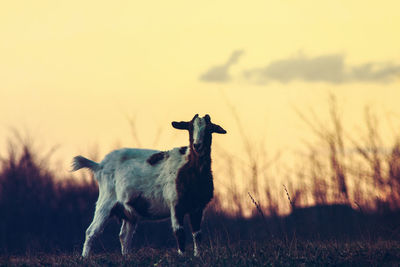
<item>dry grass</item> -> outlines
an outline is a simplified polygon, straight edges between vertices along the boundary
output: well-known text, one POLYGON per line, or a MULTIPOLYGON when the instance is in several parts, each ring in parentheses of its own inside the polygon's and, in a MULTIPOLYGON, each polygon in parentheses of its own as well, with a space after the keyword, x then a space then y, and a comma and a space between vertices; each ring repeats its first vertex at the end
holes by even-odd
POLYGON ((315 242, 305 241, 283 242, 279 240, 270 240, 262 242, 244 241, 226 246, 216 246, 204 248, 201 257, 197 258, 191 256, 192 251, 188 250, 185 256, 178 256, 175 249, 161 249, 143 248, 136 251, 127 257, 123 257, 117 253, 95 255, 88 259, 83 259, 78 255, 67 255, 63 254, 55 255, 36 255, 15 257, 11 256, 0 259, 0 266, 300 266, 335 266, 340 265, 363 266, 379 266, 388 265, 393 266, 400 263, 400 243, 396 241, 384 241, 371 243, 359 242, 315 242))
MULTIPOLYGON (((349 135, 343 126, 333 97, 330 110, 331 123, 322 123, 316 118, 300 114, 305 122, 315 135, 315 141, 308 144, 299 167, 281 172, 284 185, 275 181, 276 177, 270 173, 274 165, 280 166, 279 157, 267 155, 267 147, 251 140, 242 129, 240 133, 245 151, 242 159, 220 149, 216 162, 224 162, 217 173, 215 186, 217 190, 224 186, 220 177, 225 178, 225 195, 218 192, 205 217, 203 228, 208 237, 203 255, 199 259, 189 256, 177 257, 173 248, 175 243, 169 224, 144 226, 134 239, 137 252, 124 259, 118 254, 99 254, 88 260, 80 259, 78 251, 82 244, 85 230, 91 220, 97 195, 97 186, 94 182, 78 183, 70 177, 56 178, 57 174, 49 168, 48 156, 42 156, 20 138, 10 142, 8 153, 0 159, 0 215, 0 258, 0 266, 84 265, 88 266, 119 265, 156 266, 209 265, 213 266, 312 265, 376 265, 398 263, 400 255, 399 243, 400 235, 398 224, 400 220, 400 135, 396 137, 393 144, 384 150, 376 121, 370 110, 366 113, 366 130, 359 138, 349 135), (294 214, 286 218, 277 217, 282 212, 282 203, 294 214), (65 253, 75 251, 74 255, 56 254, 46 254, 58 251, 65 253), (331 206, 332 202, 354 206, 356 210, 344 205, 331 206), (305 205, 319 205, 313 208, 301 210, 305 205), (224 209, 222 203, 228 203, 230 210, 224 209), (303 241, 307 238, 320 241, 303 241), (346 242, 351 239, 363 241, 346 242), (13 257, 16 253, 25 256, 13 257), (159 239, 167 242, 158 243, 159 239)), ((102 252, 118 250, 118 225, 114 224, 105 233, 102 252)), ((239 128, 243 128, 236 110, 232 109, 239 128)))
MULTIPOLYGON (((334 95, 330 95, 327 105, 328 118, 322 118, 312 110, 308 112, 298 109, 296 111, 305 128, 308 128, 313 137, 308 140, 304 140, 305 148, 301 151, 297 151, 297 163, 281 161, 280 155, 285 153, 270 154, 266 140, 257 140, 251 137, 251 133, 246 131, 238 112, 232 104, 227 101, 227 105, 235 121, 243 149, 243 155, 230 154, 228 150, 218 149, 218 170, 216 187, 225 209, 230 209, 239 217, 260 214, 260 208, 264 214, 270 216, 281 215, 305 206, 337 204, 345 204, 368 213, 374 212, 383 213, 398 211, 400 206, 400 131, 392 130, 393 139, 388 139, 389 134, 381 129, 384 119, 377 117, 372 108, 366 107, 364 120, 359 131, 354 131, 353 126, 345 125, 343 121, 344 116, 334 95), (255 201, 249 199, 245 192, 251 192, 252 198, 257 201, 257 205, 253 205, 255 201), (284 199, 290 191, 289 202, 284 199), (286 185, 283 191, 281 187, 282 183, 286 185)), ((391 123, 391 129, 400 128, 391 123)))

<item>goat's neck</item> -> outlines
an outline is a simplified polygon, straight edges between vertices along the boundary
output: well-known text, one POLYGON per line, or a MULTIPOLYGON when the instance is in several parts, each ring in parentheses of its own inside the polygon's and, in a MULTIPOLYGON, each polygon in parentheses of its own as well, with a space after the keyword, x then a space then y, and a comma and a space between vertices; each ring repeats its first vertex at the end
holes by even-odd
POLYGON ((211 169, 211 147, 207 148, 203 148, 205 149, 204 153, 200 155, 193 151, 193 148, 190 148, 189 155, 189 161, 188 163, 193 166, 199 170, 199 172, 208 171, 211 169))

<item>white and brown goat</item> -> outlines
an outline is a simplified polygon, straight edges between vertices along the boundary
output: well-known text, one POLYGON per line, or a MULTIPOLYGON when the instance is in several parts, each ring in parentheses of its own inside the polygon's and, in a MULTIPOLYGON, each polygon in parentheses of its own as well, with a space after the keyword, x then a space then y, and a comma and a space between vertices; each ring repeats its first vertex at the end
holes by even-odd
POLYGON ((211 159, 210 155, 211 149, 212 133, 226 134, 225 130, 218 125, 212 123, 209 114, 201 118, 196 114, 191 121, 172 122, 172 126, 177 129, 188 130, 190 146, 179 147, 168 151, 163 151, 143 149, 132 149, 126 148, 113 151, 106 156, 100 164, 80 156, 74 157, 72 165, 74 171, 83 168, 91 169, 99 185, 99 196, 96 206, 94 218, 87 230, 82 254, 83 258, 89 255, 94 238, 102 231, 109 218, 116 216, 122 220, 122 224, 119 236, 121 244, 121 250, 124 255, 129 252, 132 237, 135 232, 137 224, 140 220, 157 220, 170 217, 172 226, 177 242, 179 255, 185 251, 185 235, 183 224, 185 215, 189 213, 194 245, 194 255, 199 256, 199 249, 198 244, 201 238, 200 226, 204 209, 213 196, 213 179, 211 169, 211 159))

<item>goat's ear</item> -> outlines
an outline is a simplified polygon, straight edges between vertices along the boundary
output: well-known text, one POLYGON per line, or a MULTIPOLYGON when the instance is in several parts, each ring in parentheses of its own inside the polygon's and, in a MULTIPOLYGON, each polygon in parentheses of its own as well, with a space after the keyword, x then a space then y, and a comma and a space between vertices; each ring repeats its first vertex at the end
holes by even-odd
POLYGON ((173 127, 177 129, 185 130, 189 130, 189 122, 185 122, 183 121, 179 122, 173 121, 172 124, 173 127))
POLYGON ((227 133, 226 130, 225 130, 220 126, 212 123, 211 126, 211 132, 214 133, 225 134, 227 133))

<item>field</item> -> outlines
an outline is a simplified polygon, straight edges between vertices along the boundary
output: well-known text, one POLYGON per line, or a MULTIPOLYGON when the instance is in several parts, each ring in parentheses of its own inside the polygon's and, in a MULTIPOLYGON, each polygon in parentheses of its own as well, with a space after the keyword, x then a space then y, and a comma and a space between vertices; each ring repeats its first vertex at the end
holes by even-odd
POLYGON ((337 241, 331 240, 327 242, 317 241, 281 240, 274 239, 260 242, 248 241, 242 241, 232 244, 220 244, 212 242, 203 245, 202 255, 198 258, 191 256, 192 250, 188 249, 185 256, 178 256, 174 248, 158 249, 146 247, 133 251, 131 255, 123 257, 118 253, 104 253, 96 254, 87 260, 81 258, 78 251, 72 254, 43 254, 3 257, 0 261, 0 266, 72 266, 76 265, 83 266, 276 266, 313 265, 324 266, 341 265, 364 266, 397 266, 400 262, 400 241, 378 241, 374 242, 368 241, 337 241))
MULTIPOLYGON (((85 261, 80 255, 86 229, 91 222, 98 193, 98 187, 93 177, 82 173, 82 177, 64 176, 51 167, 50 153, 44 155, 32 142, 18 134, 9 140, 7 153, 0 158, 0 266, 206 266, 302 266, 356 265, 363 266, 400 266, 400 134, 387 149, 382 151, 379 136, 376 130, 373 116, 366 116, 367 131, 357 139, 345 138, 339 117, 332 103, 332 129, 323 128, 323 124, 310 124, 317 137, 302 158, 303 164, 297 169, 283 169, 292 175, 283 179, 284 183, 278 183, 270 170, 265 148, 252 143, 245 135, 242 140, 246 149, 244 164, 237 164, 237 159, 223 151, 216 154, 219 164, 216 169, 215 185, 217 189, 223 187, 224 191, 216 191, 215 197, 206 210, 202 226, 204 237, 202 255, 198 258, 193 258, 190 234, 187 230, 188 251, 184 257, 177 256, 175 241, 169 221, 140 224, 133 240, 133 253, 127 257, 120 256, 118 235, 120 226, 117 220, 111 220, 104 232, 94 244, 94 255, 85 261), (318 147, 324 148, 325 153, 318 153, 318 147), (354 147, 349 153, 347 147, 354 147)), ((276 161, 271 161, 273 165, 282 166, 276 161)))

